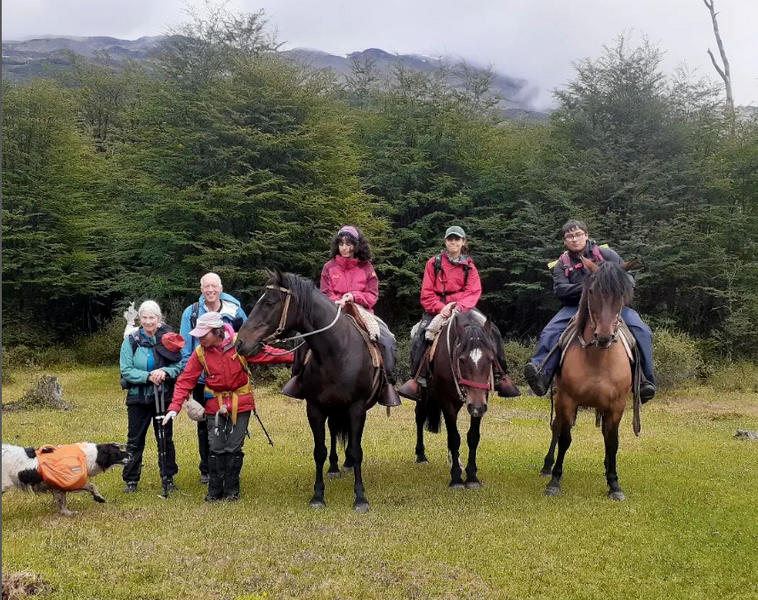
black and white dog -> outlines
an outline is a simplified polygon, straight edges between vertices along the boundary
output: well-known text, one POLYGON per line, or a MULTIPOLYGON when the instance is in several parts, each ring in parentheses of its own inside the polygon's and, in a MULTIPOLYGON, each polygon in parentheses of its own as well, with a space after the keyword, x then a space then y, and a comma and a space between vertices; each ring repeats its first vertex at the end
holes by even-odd
MULTIPOLYGON (((36 492, 51 492, 56 503, 62 514, 67 516, 74 513, 66 508, 66 496, 68 492, 51 487, 45 483, 38 470, 38 462, 35 449, 30 447, 23 447, 2 443, 2 494, 15 487, 24 490, 30 490, 36 492)), ((85 491, 90 493, 95 501, 102 503, 106 501, 94 484, 88 479, 117 465, 124 466, 130 457, 122 445, 115 443, 98 444, 86 442, 82 444, 86 460, 88 482, 80 489, 74 491, 85 491)))

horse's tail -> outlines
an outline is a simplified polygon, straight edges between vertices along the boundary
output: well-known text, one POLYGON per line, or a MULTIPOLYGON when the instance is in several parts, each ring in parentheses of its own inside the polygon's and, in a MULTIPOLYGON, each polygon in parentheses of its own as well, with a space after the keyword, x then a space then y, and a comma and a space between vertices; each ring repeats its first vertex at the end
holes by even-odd
POLYGON ((344 448, 348 442, 349 436, 349 416, 347 412, 335 411, 328 415, 327 420, 330 432, 336 435, 340 445, 344 448))
POLYGON ((441 421, 442 410, 437 400, 425 393, 426 416, 425 421, 425 429, 432 433, 440 433, 441 421))

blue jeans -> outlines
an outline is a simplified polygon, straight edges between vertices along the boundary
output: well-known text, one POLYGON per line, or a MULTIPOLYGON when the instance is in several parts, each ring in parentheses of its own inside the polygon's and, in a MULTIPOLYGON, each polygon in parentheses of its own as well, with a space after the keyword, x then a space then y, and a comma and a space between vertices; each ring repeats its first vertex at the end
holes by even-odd
MULTIPOLYGON (((652 331, 642 320, 637 312, 628 307, 623 307, 621 315, 636 340, 640 351, 642 371, 645 379, 654 384, 655 380, 654 373, 652 351, 652 331)), ((567 327, 570 320, 578 311, 578 307, 563 307, 544 328, 540 336, 536 351, 530 362, 534 363, 539 367, 552 348, 557 344, 560 337, 567 327)), ((541 371, 552 380, 560 360, 560 351, 555 351, 541 367, 541 371)))

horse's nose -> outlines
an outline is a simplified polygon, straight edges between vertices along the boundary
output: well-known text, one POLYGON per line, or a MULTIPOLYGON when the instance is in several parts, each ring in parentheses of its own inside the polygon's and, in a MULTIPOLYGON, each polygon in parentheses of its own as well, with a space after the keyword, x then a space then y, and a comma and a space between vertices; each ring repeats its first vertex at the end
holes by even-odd
POLYGON ((604 349, 608 349, 611 345, 612 341, 612 337, 608 336, 596 336, 596 344, 598 348, 604 349))
POLYGON ((482 417, 486 413, 487 409, 487 404, 478 405, 468 404, 467 408, 469 413, 473 417, 482 417))

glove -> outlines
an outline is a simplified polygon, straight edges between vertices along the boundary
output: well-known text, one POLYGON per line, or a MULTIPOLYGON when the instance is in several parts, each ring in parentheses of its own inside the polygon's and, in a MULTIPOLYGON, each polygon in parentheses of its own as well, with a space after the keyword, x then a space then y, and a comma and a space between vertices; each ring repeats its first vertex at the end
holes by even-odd
POLYGON ((177 412, 172 410, 165 415, 161 425, 165 426, 172 420, 177 416, 177 412))

